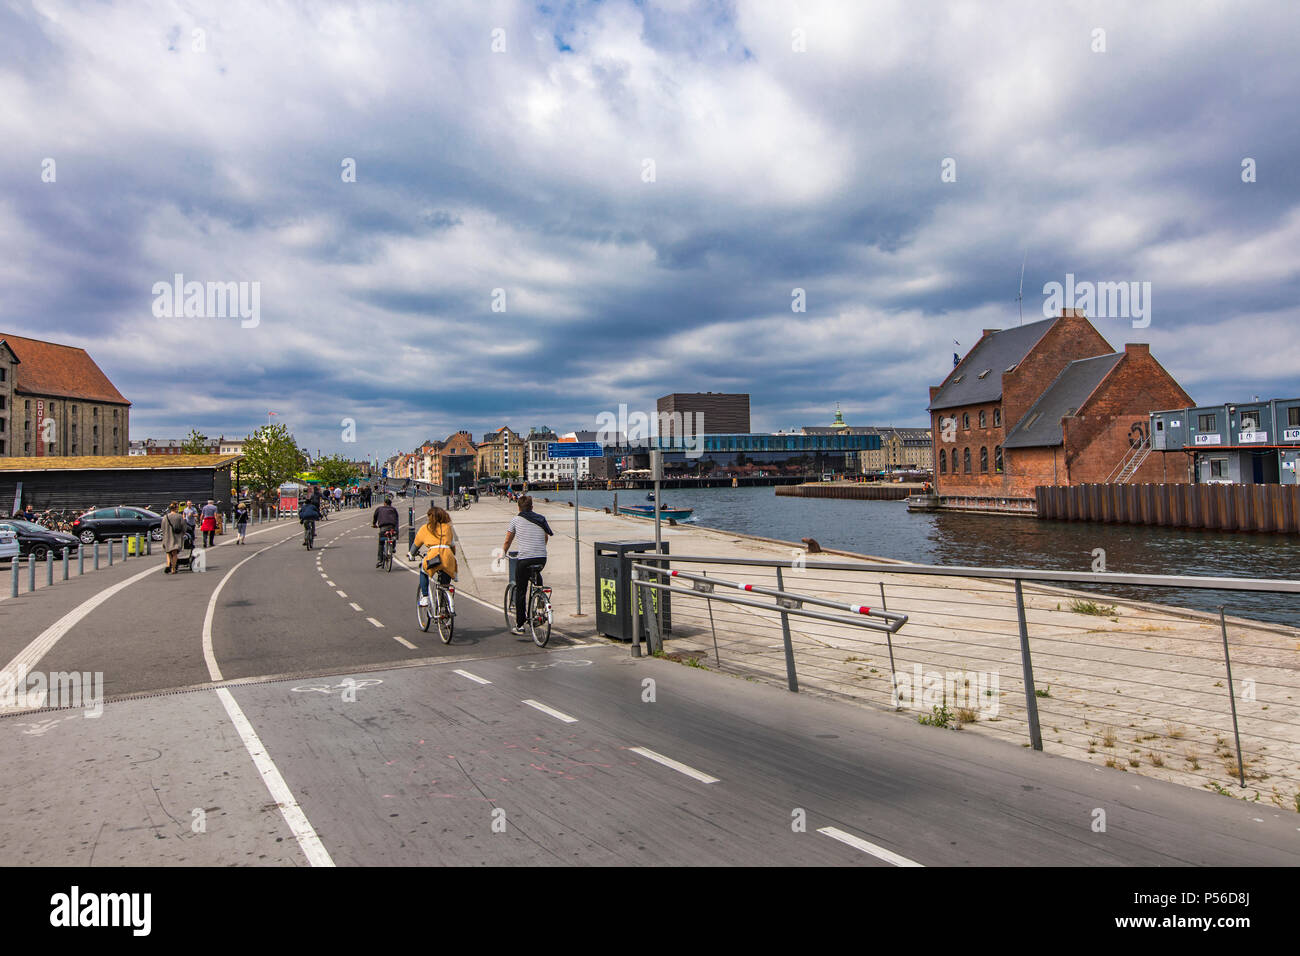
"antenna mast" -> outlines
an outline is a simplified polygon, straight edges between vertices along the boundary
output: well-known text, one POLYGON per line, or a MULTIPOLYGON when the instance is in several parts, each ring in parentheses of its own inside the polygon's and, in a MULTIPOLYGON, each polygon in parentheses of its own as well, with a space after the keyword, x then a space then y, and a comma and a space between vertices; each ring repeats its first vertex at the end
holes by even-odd
POLYGON ((1024 257, 1022 260, 1022 270, 1020 278, 1019 293, 1018 291, 1017 301, 1019 305, 1019 324, 1023 325, 1023 281, 1025 266, 1027 259, 1027 248, 1024 257))

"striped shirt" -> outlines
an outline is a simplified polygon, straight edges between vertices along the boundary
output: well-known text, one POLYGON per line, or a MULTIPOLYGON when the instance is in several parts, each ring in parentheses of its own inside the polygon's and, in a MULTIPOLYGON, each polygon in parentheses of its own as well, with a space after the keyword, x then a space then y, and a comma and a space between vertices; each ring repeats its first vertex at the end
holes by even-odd
POLYGON ((520 515, 516 515, 512 520, 507 531, 514 534, 514 538, 512 542, 513 549, 518 551, 518 559, 539 558, 547 557, 546 546, 546 533, 541 527, 520 515))

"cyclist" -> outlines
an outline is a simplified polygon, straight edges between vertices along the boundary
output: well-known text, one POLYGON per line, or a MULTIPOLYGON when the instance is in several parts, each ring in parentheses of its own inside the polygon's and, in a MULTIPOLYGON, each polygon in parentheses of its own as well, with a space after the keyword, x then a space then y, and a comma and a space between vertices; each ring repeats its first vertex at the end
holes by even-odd
POLYGON ((341 486, 334 486, 333 493, 334 505, 336 510, 342 509, 343 490, 341 486))
POLYGON ((301 503, 298 513, 300 521, 304 528, 303 544, 306 548, 309 534, 314 535, 315 523, 322 518, 320 509, 313 499, 307 499, 301 503))
POLYGON ((436 569, 439 587, 447 587, 457 575, 457 565, 455 553, 455 538, 450 516, 444 509, 431 505, 426 513, 427 523, 419 529, 412 545, 410 558, 422 547, 428 547, 421 564, 420 579, 421 606, 429 606, 429 577, 436 569))
POLYGON ((385 495, 384 504, 376 508, 372 516, 372 528, 379 528, 377 568, 383 568, 385 536, 389 531, 396 536, 400 526, 400 518, 398 512, 393 506, 393 499, 391 495, 385 495))
POLYGON ((538 587, 542 585, 541 571, 547 560, 547 538, 554 534, 544 516, 534 513, 532 497, 525 495, 518 499, 519 513, 512 519, 502 548, 502 554, 509 554, 512 543, 518 541, 515 586, 515 625, 512 629, 513 634, 523 634, 527 610, 528 580, 534 576, 538 587))

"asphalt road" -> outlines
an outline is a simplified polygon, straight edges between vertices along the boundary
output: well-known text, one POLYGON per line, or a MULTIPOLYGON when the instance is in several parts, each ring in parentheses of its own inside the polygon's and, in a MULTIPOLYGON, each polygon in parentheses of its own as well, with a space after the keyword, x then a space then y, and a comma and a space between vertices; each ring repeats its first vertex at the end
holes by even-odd
POLYGON ((403 568, 377 572, 368 515, 337 515, 320 526, 317 551, 303 550, 296 524, 262 525, 244 548, 225 543, 209 553, 207 573, 164 576, 143 560, 0 604, 0 655, 42 671, 103 671, 107 704, 96 718, 74 709, 13 714, 0 719, 0 864, 506 865, 541 864, 1065 865, 1300 864, 1300 816, 913 722, 657 659, 630 659, 626 647, 555 639, 544 652, 506 630, 497 602, 505 578, 478 580, 483 605, 461 584, 455 642, 449 647, 415 627, 415 576, 403 568))

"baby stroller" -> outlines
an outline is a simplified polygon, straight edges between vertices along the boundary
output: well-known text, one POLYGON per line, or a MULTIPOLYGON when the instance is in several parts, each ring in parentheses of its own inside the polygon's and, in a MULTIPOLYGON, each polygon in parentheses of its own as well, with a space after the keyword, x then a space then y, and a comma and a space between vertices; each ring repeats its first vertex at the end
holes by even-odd
POLYGON ((177 571, 193 571, 193 557, 195 541, 193 530, 187 525, 182 542, 182 546, 177 556, 177 571))

